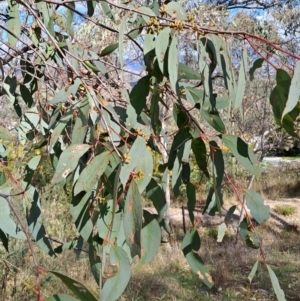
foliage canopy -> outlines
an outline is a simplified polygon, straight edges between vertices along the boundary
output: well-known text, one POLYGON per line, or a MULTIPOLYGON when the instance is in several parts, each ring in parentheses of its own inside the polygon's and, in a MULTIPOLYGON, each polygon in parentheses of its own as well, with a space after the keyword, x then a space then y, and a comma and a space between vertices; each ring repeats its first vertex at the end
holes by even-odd
MULTIPOLYGON (((171 172, 171 188, 176 196, 182 184, 186 187, 187 205, 192 226, 183 239, 182 252, 192 268, 209 288, 214 288, 214 282, 198 253, 201 245, 201 239, 197 230, 199 223, 194 214, 197 198, 197 183, 191 180, 191 161, 194 157, 200 174, 212 180, 203 213, 222 215, 223 196, 222 189, 224 182, 229 183, 237 198, 237 205, 245 210, 239 225, 241 237, 249 247, 258 249, 260 261, 268 270, 278 300, 286 300, 276 277, 267 262, 262 246, 262 239, 255 229, 253 218, 259 225, 269 218, 269 209, 257 193, 249 189, 237 189, 228 176, 223 155, 224 147, 234 156, 239 164, 254 175, 259 172, 257 156, 244 140, 233 133, 227 126, 233 112, 240 112, 248 82, 255 78, 255 71, 265 65, 272 67, 276 76, 273 89, 269 96, 276 123, 294 137, 298 137, 300 57, 279 44, 259 35, 242 31, 220 29, 214 24, 202 25, 188 7, 172 1, 150 1, 138 2, 57 0, 37 1, 8 0, 1 2, 5 11, 1 16, 1 51, 6 54, 1 60, 2 92, 17 114, 19 122, 0 125, 0 200, 1 204, 0 239, 8 251, 8 238, 27 239, 35 268, 37 286, 43 270, 34 253, 33 244, 37 243, 48 255, 55 257, 61 250, 52 246, 42 221, 42 202, 35 184, 45 157, 50 159, 54 172, 52 183, 62 185, 71 196, 70 210, 78 234, 67 248, 75 247, 82 241, 88 243, 91 270, 99 287, 99 296, 95 297, 84 285, 57 271, 52 271, 72 292, 78 300, 93 300, 113 301, 121 295, 130 278, 130 263, 136 255, 144 265, 154 258, 160 245, 162 228, 169 229, 165 216, 168 208, 168 177, 171 172), (42 154, 32 156, 21 167, 21 178, 12 175, 8 144, 12 142, 41 150, 42 154), (84 20, 108 33, 105 38, 109 44, 102 40, 94 47, 87 47, 77 36, 77 29, 84 20), (126 85, 126 73, 136 73, 126 67, 132 54, 131 49, 138 53, 136 60, 144 67, 132 90, 126 85), (116 272, 109 280, 103 277, 107 257, 110 264, 118 267, 116 272), (158 214, 152 214, 142 208, 142 200, 145 196, 153 202, 158 214), (183 62, 182 58, 188 39, 193 65, 183 62), (168 155, 158 168, 160 177, 155 172, 155 156, 168 155), (17 212, 13 199, 23 199, 24 215, 17 212), (168 130, 165 123, 171 119, 175 126, 168 130)), ((228 211, 223 224, 219 228, 218 241, 222 239, 236 206, 228 211)), ((46 300, 75 300, 67 295, 53 295, 46 300)), ((257 261, 250 274, 252 280, 257 268, 257 261)), ((38 285, 37 300, 41 300, 40 289, 38 285)))

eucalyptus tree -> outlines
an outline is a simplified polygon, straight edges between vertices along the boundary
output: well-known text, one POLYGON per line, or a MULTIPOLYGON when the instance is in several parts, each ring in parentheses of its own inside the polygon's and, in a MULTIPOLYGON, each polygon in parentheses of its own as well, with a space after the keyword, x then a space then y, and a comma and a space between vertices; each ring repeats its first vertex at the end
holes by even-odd
MULTIPOLYGON (((182 242, 182 251, 191 267, 208 288, 215 289, 214 281, 199 255, 201 239, 197 230, 199 223, 193 212, 197 203, 197 184, 191 180, 190 158, 194 155, 201 175, 212 179, 204 210, 211 215, 222 214, 221 207, 224 203, 222 191, 223 182, 227 182, 236 196, 237 204, 231 207, 219 229, 218 240, 221 241, 234 211, 239 207, 245 209, 239 225, 240 236, 247 245, 258 250, 258 257, 249 276, 253 278, 259 264, 268 270, 278 300, 286 300, 277 278, 266 258, 260 236, 251 218, 261 225, 269 218, 269 207, 264 204, 262 197, 252 190, 234 186, 227 173, 221 146, 226 146, 241 165, 254 175, 259 171, 257 158, 242 138, 229 132, 222 119, 229 118, 222 109, 240 108, 243 102, 248 78, 253 79, 256 70, 268 64, 274 70, 274 86, 269 96, 276 123, 287 131, 291 136, 298 137, 297 120, 300 110, 298 102, 300 91, 298 85, 300 66, 298 61, 300 57, 267 38, 247 32, 220 28, 212 23, 200 24, 193 14, 176 2, 147 1, 145 6, 114 1, 45 0, 36 2, 8 0, 1 3, 1 51, 4 55, 1 59, 2 90, 8 105, 13 107, 19 119, 18 125, 13 129, 8 125, 0 125, 1 152, 0 200, 1 204, 0 237, 4 247, 8 250, 9 239, 15 238, 27 241, 35 270, 37 300, 42 300, 40 278, 45 269, 38 261, 34 245, 38 245, 50 256, 55 257, 62 249, 75 247, 83 239, 89 246, 89 260, 92 272, 99 287, 99 296, 95 296, 81 283, 57 271, 47 271, 60 279, 79 300, 116 300, 126 287, 130 277, 130 264, 135 256, 144 264, 153 261, 161 242, 161 226, 168 230, 164 217, 167 207, 165 195, 167 179, 171 172, 171 188, 176 194, 180 185, 186 185, 187 201, 191 225, 182 242), (34 178, 45 155, 49 157, 54 170, 53 183, 72 188, 70 210, 78 235, 58 248, 51 246, 42 221, 42 201, 34 185, 34 178), (114 82, 116 69, 123 79, 129 42, 143 58, 143 71, 135 86, 131 90, 114 82), (107 45, 105 38, 97 51, 86 43, 82 43, 76 34, 75 16, 85 20, 118 38, 107 45), (8 144, 10 140, 44 150, 42 155, 33 156, 25 166, 21 175, 17 177, 11 173, 8 144), (187 36, 195 43, 194 69, 181 61, 182 39, 187 36), (154 175, 154 156, 162 151, 161 146, 169 140, 167 161, 159 167, 161 178, 154 175), (162 120, 161 108, 172 111, 171 120, 177 127, 172 132, 165 132, 162 120), (142 208, 143 195, 152 201, 157 213, 152 214, 142 208), (107 262, 117 268, 112 278, 104 279, 103 275, 107 262), (21 198, 24 204, 24 215, 17 212, 15 202, 21 198), (257 59, 249 65, 249 46, 257 55, 257 59), (232 48, 233 42, 241 48, 236 58, 232 48), (219 91, 220 79, 225 90, 219 91), (105 58, 110 55, 114 55, 112 60, 105 58), (281 56, 288 58, 284 63, 281 56)), ((50 296, 45 300, 74 300, 73 296, 57 295, 50 296)))

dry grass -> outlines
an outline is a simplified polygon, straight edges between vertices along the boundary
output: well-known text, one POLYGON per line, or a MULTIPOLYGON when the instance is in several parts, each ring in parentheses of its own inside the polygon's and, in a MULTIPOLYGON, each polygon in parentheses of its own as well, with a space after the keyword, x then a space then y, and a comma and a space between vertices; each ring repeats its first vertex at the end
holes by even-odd
MULTIPOLYGON (((251 285, 247 278, 258 255, 258 251, 250 249, 240 241, 235 245, 235 233, 228 233, 221 244, 216 242, 216 228, 203 228, 199 229, 202 242, 200 253, 216 283, 217 292, 213 293, 204 286, 195 273, 191 271, 180 249, 181 240, 182 230, 177 228, 172 242, 169 247, 161 247, 155 259, 149 264, 141 266, 134 262, 132 276, 127 288, 119 301, 168 300, 184 301, 197 300, 211 301, 224 300, 276 300, 267 272, 263 264, 260 265, 251 285)), ((257 228, 264 239, 264 249, 268 263, 273 267, 286 294, 288 300, 300 300, 300 283, 299 279, 300 267, 299 257, 300 253, 300 246, 299 233, 279 228, 271 221, 257 228)), ((2 284, 5 288, 2 292, 0 300, 34 300, 33 287, 26 288, 24 282, 33 285, 34 275, 31 258, 24 256, 27 251, 26 244, 22 242, 10 249, 19 248, 6 259, 12 264, 18 267, 18 271, 10 264, 7 269, 2 263, 2 284), (23 255, 21 251, 23 247, 23 255)), ((97 295, 97 286, 90 272, 87 256, 83 253, 78 261, 73 251, 65 251, 58 260, 50 258, 41 252, 37 251, 41 265, 47 268, 60 271, 83 282, 97 295)), ((70 294, 67 288, 51 275, 44 275, 42 282, 42 291, 44 297, 58 292, 70 294)))
POLYGON ((299 168, 287 165, 283 165, 278 168, 276 167, 269 167, 265 170, 261 172, 261 175, 256 178, 253 185, 253 189, 259 193, 265 198, 275 200, 281 198, 285 198, 300 197, 300 193, 299 189, 300 185, 299 168))
MULTIPOLYGON (((269 301, 276 300, 265 266, 261 263, 251 285, 247 277, 258 257, 258 251, 248 248, 240 241, 235 245, 236 234, 232 231, 226 234, 221 244, 216 242, 217 228, 200 228, 201 244, 200 254, 209 270, 215 282, 217 291, 213 292, 207 289, 188 265, 181 251, 180 245, 184 235, 182 227, 174 227, 174 232, 171 237, 171 247, 161 247, 154 260, 149 264, 141 266, 134 262, 132 276, 128 287, 118 301, 168 300, 177 301, 204 300, 204 301, 263 300, 269 301)), ((263 246, 267 261, 273 268, 286 295, 286 299, 290 301, 300 300, 300 242, 298 229, 278 227, 274 221, 270 220, 256 229, 263 238, 263 246)), ((35 300, 34 287, 34 273, 32 261, 28 254, 26 242, 11 242, 9 255, 0 249, 1 258, 5 260, 0 263, 0 301, 25 301, 35 300)), ((80 259, 77 259, 73 251, 65 251, 54 260, 36 248, 40 264, 49 270, 57 270, 84 283, 88 287, 97 295, 98 289, 90 270, 86 252, 81 254, 80 259)), ((270 168, 255 181, 253 190, 257 190, 270 200, 285 196, 298 196, 298 178, 295 174, 295 170, 288 168, 281 170, 270 168)), ((60 212, 60 224, 56 225, 51 222, 56 216, 45 217, 45 222, 49 225, 53 237, 58 237, 63 240, 72 238, 74 229, 70 229, 70 219, 59 203, 47 203, 49 207, 44 209, 46 213, 51 206, 50 212, 60 212)), ((41 285, 44 298, 54 293, 61 293, 72 294, 59 280, 49 274, 43 277, 41 285)))

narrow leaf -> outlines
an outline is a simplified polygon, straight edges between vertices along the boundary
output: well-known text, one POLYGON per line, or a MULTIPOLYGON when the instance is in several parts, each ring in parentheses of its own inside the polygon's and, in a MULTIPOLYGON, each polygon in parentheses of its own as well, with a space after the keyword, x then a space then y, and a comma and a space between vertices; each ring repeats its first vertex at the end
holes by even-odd
POLYGON ((162 73, 164 73, 164 67, 166 55, 166 52, 168 48, 169 44, 171 29, 170 27, 166 27, 162 30, 161 30, 156 39, 155 44, 155 51, 158 62, 159 67, 162 73))
POLYGON ((223 238, 224 238, 225 232, 227 228, 225 223, 223 223, 219 225, 218 228, 218 233, 217 242, 222 242, 223 238))
POLYGON ((88 192, 89 191, 94 187, 99 180, 102 174, 103 174, 109 163, 110 157, 111 157, 111 153, 107 151, 102 153, 94 158, 93 159, 83 170, 80 175, 75 185, 74 190, 74 195, 77 195, 79 192, 84 191, 88 192))
POLYGON ((255 73, 256 69, 261 68, 264 61, 264 59, 263 58, 259 58, 252 64, 254 65, 250 68, 249 73, 251 82, 254 78, 254 71, 255 73))
POLYGON ((130 101, 131 105, 135 108, 137 116, 138 115, 140 115, 143 109, 146 105, 147 97, 149 93, 149 76, 144 76, 146 77, 141 78, 133 88, 130 94, 130 101))
POLYGON ((142 255, 140 262, 140 264, 145 264, 150 262, 154 257, 157 253, 159 249, 161 241, 161 230, 159 225, 156 219, 152 214, 145 210, 143 212, 144 217, 144 221, 143 226, 141 233, 142 255))
POLYGON ((1 230, 1 227, 0 229, 0 239, 3 245, 7 252, 9 252, 8 247, 8 238, 6 234, 1 230))
MULTIPOLYGON (((155 17, 156 16, 154 12, 151 8, 147 7, 141 7, 137 9, 139 10, 137 11, 140 11, 147 14, 148 15, 155 17)), ((150 19, 150 17, 145 15, 142 15, 142 16, 146 23, 148 23, 150 19)))
POLYGON ((78 231, 85 241, 89 240, 93 230, 94 225, 93 224, 90 214, 90 207, 93 200, 91 199, 92 195, 90 192, 86 194, 82 192, 73 197, 71 203, 71 213, 76 227, 78 231))
POLYGON ((12 0, 8 0, 7 3, 7 8, 6 12, 9 16, 7 23, 7 29, 9 30, 8 35, 8 42, 13 49, 16 45, 20 36, 21 32, 21 25, 19 13, 19 8, 18 1, 12 0))
POLYGON ((94 14, 95 8, 97 4, 97 1, 88 1, 86 2, 87 4, 87 13, 89 17, 92 17, 94 14))
POLYGON ((249 282, 251 283, 256 273, 258 266, 258 259, 253 266, 251 271, 249 275, 248 276, 249 282))
POLYGON ((207 153, 205 144, 203 140, 200 137, 192 140, 192 145, 191 145, 193 152, 195 156, 196 162, 198 166, 204 173, 208 178, 209 176, 207 165, 207 153))
POLYGON ((165 196, 165 194, 163 190, 154 179, 151 179, 151 180, 146 189, 146 197, 152 201, 155 208, 157 210, 158 216, 157 218, 158 222, 161 222, 164 216, 165 210, 166 212, 167 206, 165 196))
POLYGON ((186 186, 186 192, 188 200, 187 206, 189 214, 190 219, 193 225, 194 225, 194 212, 196 204, 196 190, 194 184, 193 184, 189 182, 186 186))
POLYGON ((108 55, 114 51, 119 47, 119 43, 114 43, 116 44, 112 44, 104 48, 101 52, 99 56, 102 57, 108 55))
POLYGON ((113 265, 118 267, 117 273, 114 277, 107 279, 101 291, 101 300, 110 301, 114 301, 118 299, 125 289, 129 281, 131 272, 130 265, 126 252, 121 248, 117 246, 113 246, 110 250, 110 263, 113 265))
POLYGON ((123 65, 124 47, 124 38, 125 30, 127 19, 126 17, 123 17, 121 21, 119 32, 119 56, 120 68, 123 69, 123 65))
POLYGON ((79 159, 81 158, 83 154, 87 152, 90 148, 92 146, 85 144, 74 144, 69 147, 65 150, 64 150, 59 159, 59 161, 54 175, 52 181, 52 183, 58 183, 65 179, 72 171, 74 171, 78 164, 79 159))
POLYGON ((276 275, 269 265, 267 263, 266 265, 271 281, 273 288, 277 297, 277 300, 280 301, 286 301, 285 295, 283 290, 281 288, 278 279, 276 275))
POLYGON ((282 121, 284 116, 288 113, 292 111, 296 106, 299 102, 300 92, 300 61, 296 61, 296 66, 294 70, 294 74, 292 79, 291 84, 289 88, 289 92, 287 102, 286 102, 284 110, 282 114, 281 121, 282 121))
MULTIPOLYGON (((26 238, 25 234, 21 231, 21 230, 15 223, 10 216, 10 209, 8 204, 5 198, 1 197, 0 198, 0 229, 5 233, 12 237, 25 240, 26 238)), ((5 195, 10 195, 10 189, 6 188, 0 191, 0 192, 5 195)))
POLYGON ((242 60, 241 59, 240 65, 239 76, 237 88, 235 101, 234 102, 234 106, 235 108, 239 108, 241 105, 244 97, 246 85, 247 75, 246 77, 247 61, 247 47, 245 46, 244 48, 242 60))
MULTIPOLYGON (((44 226, 42 222, 41 200, 37 191, 33 186, 29 186, 29 187, 24 194, 23 198, 26 204, 30 202, 30 208, 26 207, 26 218, 27 222, 30 232, 34 239, 43 251, 52 257, 56 257, 56 256, 50 243, 46 236, 46 231, 44 226)), ((27 183, 23 183, 26 185, 27 187, 27 183)))
POLYGON ((1 126, 0 127, 0 139, 4 140, 11 141, 13 140, 13 136, 12 135, 5 127, 1 126))
MULTIPOLYGON (((72 292, 79 300, 84 301, 97 301, 97 300, 94 295, 90 292, 86 286, 72 278, 56 271, 48 271, 60 279, 72 292)), ((66 301, 69 299, 65 299, 66 301)))
POLYGON ((253 174, 257 174, 259 172, 257 159, 254 153, 242 139, 236 136, 232 135, 222 135, 222 140, 223 142, 231 151, 240 164, 247 169, 253 174))
POLYGON ((120 179, 121 183, 125 186, 126 184, 130 174, 139 163, 142 159, 146 151, 146 143, 145 139, 139 136, 138 136, 134 142, 128 154, 128 160, 129 162, 124 164, 122 167, 120 174, 120 179))
POLYGON ((85 141, 85 137, 88 129, 89 107, 89 102, 87 98, 81 102, 80 107, 76 109, 77 114, 75 124, 72 133, 72 144, 79 144, 84 142, 85 141))
POLYGON ((200 238, 197 230, 192 229, 185 236, 182 243, 182 250, 192 270, 198 274, 200 280, 204 282, 210 289, 214 286, 213 280, 198 253, 200 246, 200 238))
POLYGON ((182 63, 179 63, 178 66, 178 79, 182 79, 197 80, 201 80, 202 78, 202 76, 196 71, 190 67, 182 63))
POLYGON ((132 180, 129 187, 126 198, 124 208, 124 222, 123 220, 124 227, 124 231, 126 238, 126 242, 130 248, 132 258, 137 255, 141 258, 141 238, 142 220, 142 216, 143 212, 142 207, 141 196, 137 185, 135 180, 132 180))
MULTIPOLYGON (((171 45, 170 46, 168 60, 168 64, 169 78, 171 86, 174 92, 176 93, 177 89, 176 88, 178 77, 178 65, 179 57, 178 40, 178 36, 179 35, 175 34, 172 39, 171 45)), ((170 2, 173 3, 175 2, 170 2)))
POLYGON ((266 205, 264 205, 264 202, 261 196, 257 193, 251 190, 246 190, 245 195, 246 203, 254 219, 260 224, 261 224, 267 220, 270 216, 270 207, 266 205))
POLYGON ((114 17, 108 4, 104 1, 100 1, 101 7, 106 16, 112 20, 113 21, 114 21, 114 17))
POLYGON ((181 5, 177 2, 172 1, 167 4, 167 13, 174 19, 182 20, 183 21, 187 20, 187 16, 184 10, 181 5))

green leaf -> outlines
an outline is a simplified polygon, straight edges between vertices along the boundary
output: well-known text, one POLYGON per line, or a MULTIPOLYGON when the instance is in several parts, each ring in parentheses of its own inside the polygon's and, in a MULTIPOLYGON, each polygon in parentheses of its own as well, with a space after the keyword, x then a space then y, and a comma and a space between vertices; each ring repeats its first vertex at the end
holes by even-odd
POLYGON ((74 171, 78 164, 79 159, 89 150, 91 146, 86 144, 75 144, 70 146, 65 150, 64 150, 59 159, 57 167, 55 171, 55 173, 52 180, 52 183, 58 183, 64 180, 70 173, 74 171))
MULTIPOLYGON (((94 295, 90 292, 86 286, 72 278, 65 275, 56 271, 48 271, 60 279, 72 292, 79 300, 84 301, 97 301, 97 300, 94 295)), ((67 298, 66 301, 68 300, 67 298)))
POLYGON ((225 232, 227 228, 226 224, 224 222, 218 226, 218 233, 217 242, 222 242, 223 238, 224 238, 225 232))
POLYGON ((244 218, 244 220, 240 223, 239 228, 240 226, 240 232, 241 238, 245 241, 248 246, 254 249, 258 249, 261 245, 262 241, 261 238, 258 233, 255 233, 253 232, 248 220, 246 219, 248 218, 244 218))
POLYGON ((184 143, 191 139, 191 134, 190 134, 188 129, 184 128, 181 128, 177 133, 174 138, 171 148, 168 161, 168 169, 171 170, 172 170, 177 156, 177 152, 184 143))
POLYGON ((114 17, 108 4, 104 1, 100 1, 101 7, 106 16, 112 20, 113 21, 114 21, 114 17))
POLYGON ((117 246, 112 246, 110 250, 110 261, 112 265, 118 266, 117 274, 113 277, 108 279, 105 283, 101 291, 101 300, 110 301, 114 301, 118 299, 125 289, 129 281, 131 272, 130 265, 127 255, 123 249, 117 246))
POLYGON ((192 145, 191 145, 193 152, 195 156, 196 162, 198 166, 208 178, 209 176, 209 175, 207 167, 207 153, 205 144, 203 140, 200 137, 192 140, 192 145))
POLYGON ((77 108, 78 112, 76 118, 75 124, 72 133, 72 144, 79 144, 84 142, 85 138, 88 128, 89 108, 89 102, 87 98, 81 102, 79 108, 77 108))
POLYGON ((189 214, 190 219, 193 225, 194 225, 194 212, 196 204, 196 190, 194 184, 193 184, 189 182, 186 186, 186 192, 188 200, 187 206, 189 214))
POLYGON ((150 262, 154 257, 157 253, 159 249, 161 241, 161 230, 159 224, 156 219, 152 214, 145 210, 143 212, 144 220, 143 227, 141 233, 142 256, 140 262, 140 264, 145 264, 150 262))
POLYGON ((212 278, 204 264, 198 253, 201 243, 199 235, 197 231, 193 229, 186 233, 182 243, 182 250, 192 270, 198 274, 200 280, 204 282, 204 284, 211 288, 215 285, 214 284, 212 278))
POLYGON ((276 275, 269 265, 267 263, 266 265, 267 269, 271 280, 272 286, 275 292, 278 301, 286 301, 285 295, 283 290, 281 288, 278 279, 276 275))
POLYGON ((78 299, 76 299, 73 297, 63 294, 57 294, 53 295, 45 299, 47 300, 44 301, 78 301, 78 299))
POLYGON ((51 101, 52 104, 56 104, 61 102, 65 103, 70 95, 73 94, 74 96, 77 92, 79 85, 80 87, 81 81, 78 77, 73 84, 67 88, 63 87, 55 96, 51 101))
POLYGON ((16 45, 20 36, 21 32, 21 25, 19 13, 19 8, 18 1, 12 0, 8 0, 7 3, 7 8, 6 12, 9 16, 7 23, 7 29, 11 32, 7 32, 8 36, 8 42, 13 49, 16 45))
POLYGON ((253 174, 257 174, 259 171, 257 158, 253 152, 244 141, 240 138, 236 136, 232 135, 222 135, 222 138, 221 136, 223 142, 231 151, 240 164, 248 170, 253 174))
POLYGON ((251 283, 256 273, 258 266, 258 260, 257 260, 252 268, 252 269, 249 275, 248 274, 248 278, 251 285, 251 283))
POLYGON ((0 239, 3 245, 7 252, 9 252, 8 247, 8 238, 6 234, 1 230, 1 227, 0 229, 0 239))
POLYGON ((213 164, 214 171, 213 172, 215 179, 215 185, 216 187, 220 187, 222 183, 224 174, 225 167, 224 166, 224 160, 222 152, 217 143, 214 140, 209 142, 210 148, 210 154, 211 160, 213 164))
POLYGON ((22 84, 20 84, 20 92, 22 97, 24 101, 30 109, 33 106, 34 102, 32 96, 32 94, 26 86, 22 84))
POLYGON ((141 161, 142 161, 144 156, 146 152, 146 143, 145 139, 139 136, 138 136, 134 142, 128 154, 129 158, 129 163, 125 163, 122 167, 120 174, 120 180, 124 187, 125 187, 126 184, 130 175, 130 174, 140 162, 141 161))
MULTIPOLYGON (((177 93, 176 84, 177 86, 178 74, 178 64, 179 58, 178 39, 178 35, 174 33, 169 50, 168 60, 168 64, 169 78, 171 86, 174 92, 177 93)), ((175 2, 170 2, 173 3, 175 2)))
POLYGON ((289 92, 287 102, 286 102, 284 110, 282 114, 281 121, 282 121, 284 116, 295 108, 299 102, 300 92, 300 61, 296 61, 296 66, 294 70, 294 74, 292 80, 291 79, 291 84, 289 88, 289 92))
MULTIPOLYGON (((143 13, 147 13, 146 14, 151 16, 156 17, 156 16, 152 9, 148 7, 141 7, 136 10, 139 11, 143 13)), ((145 15, 142 15, 142 16, 146 23, 148 23, 150 21, 150 17, 145 15)))
POLYGON ((49 149, 52 150, 59 138, 59 137, 64 129, 65 129, 69 121, 73 116, 73 112, 77 109, 73 108, 71 109, 63 115, 57 123, 56 122, 57 117, 60 112, 60 109, 57 110, 53 115, 53 120, 51 117, 51 120, 49 124, 49 130, 52 126, 52 125, 56 124, 56 125, 51 134, 50 142, 49 145, 49 149))
POLYGON ((248 47, 244 46, 243 56, 241 61, 240 64, 239 76, 237 88, 235 101, 234 102, 234 106, 235 108, 239 108, 241 105, 244 97, 246 85, 247 75, 246 76, 247 64, 247 48, 248 47))
MULTIPOLYGON (((23 199, 25 202, 25 204, 29 203, 32 205, 28 208, 26 205, 26 217, 28 226, 31 234, 35 240, 42 250, 52 257, 56 257, 52 247, 46 235, 46 231, 42 221, 41 200, 37 191, 33 186, 29 186, 26 191, 23 195, 23 199)), ((25 182, 23 186, 28 185, 25 182)))
POLYGON ((13 136, 12 135, 5 127, 1 126, 0 127, 0 139, 8 141, 12 141, 13 140, 13 136))
POLYGON ((158 91, 155 92, 157 93, 153 93, 151 100, 150 110, 150 114, 151 124, 155 134, 158 136, 159 136, 161 132, 162 126, 160 118, 160 105, 159 107, 160 97, 158 91))
POLYGON ((126 198, 124 208, 124 219, 123 223, 124 227, 124 231, 127 245, 130 247, 131 255, 132 258, 137 255, 141 258, 141 240, 142 218, 143 213, 141 197, 138 187, 135 180, 132 180, 129 187, 126 198))
MULTIPOLYGON (((177 153, 173 168, 172 169, 172 187, 174 195, 177 196, 180 194, 180 186, 182 182, 181 181, 183 174, 183 165, 185 165, 188 160, 191 147, 191 140, 187 141, 183 144, 182 145, 177 153)), ((190 167, 188 165, 187 168, 185 167, 186 171, 184 171, 188 174, 184 175, 187 177, 186 181, 190 181, 189 180, 190 167)))
POLYGON ((75 250, 75 251, 82 247, 83 243, 83 239, 81 238, 82 237, 78 238, 77 237, 71 241, 67 242, 64 243, 53 249, 56 254, 60 254, 64 251, 62 250, 75 250))
POLYGON ((107 167, 112 153, 107 151, 102 153, 94 158, 93 159, 83 170, 80 175, 75 185, 74 190, 74 195, 76 195, 82 191, 86 191, 87 192, 91 190, 96 184, 97 183, 107 167))
POLYGON ((235 212, 237 206, 235 205, 233 206, 231 206, 227 212, 225 217, 225 221, 224 219, 225 223, 231 222, 229 221, 231 220, 234 213, 234 210, 235 212))
POLYGON ((102 267, 101 261, 99 256, 96 251, 95 247, 91 244, 90 243, 89 250, 89 260, 91 268, 92 273, 97 284, 98 285, 100 285, 100 281, 101 277, 100 275, 102 267))
POLYGON ((119 47, 119 43, 114 43, 116 44, 112 44, 104 48, 101 52, 99 56, 102 57, 108 55, 114 51, 119 47))
POLYGON ((86 193, 82 192, 72 197, 71 206, 71 213, 76 227, 78 231, 85 241, 88 241, 92 233, 94 225, 90 216, 90 207, 93 201, 92 199, 92 195, 90 192, 85 194, 86 193))
MULTIPOLYGON (((10 216, 10 209, 6 199, 0 196, 0 229, 5 233, 12 237, 25 240, 26 236, 25 235, 15 223, 10 216)), ((0 193, 10 196, 10 188, 6 188, 2 190, 1 189, 0 193)))
POLYGON ((66 5, 66 16, 65 29, 66 29, 72 38, 74 35, 74 30, 72 25, 74 14, 75 7, 75 3, 70 2, 70 4, 69 2, 67 7, 66 5))
POLYGON ((37 129, 40 122, 39 112, 38 111, 37 107, 33 107, 22 116, 21 121, 21 122, 18 129, 19 139, 22 144, 23 144, 28 140, 32 141, 35 137, 37 133, 37 129))
POLYGON ((250 68, 249 73, 251 82, 254 78, 254 71, 255 73, 256 69, 261 68, 264 61, 264 59, 263 58, 259 58, 252 64, 254 65, 250 68))
POLYGON ((172 18, 180 20, 185 21, 187 20, 187 16, 184 10, 181 5, 177 2, 174 2, 172 1, 167 4, 167 12, 172 18))
POLYGON ((114 206, 112 198, 111 200, 109 200, 104 204, 100 205, 100 213, 97 222, 97 228, 99 237, 104 238, 102 239, 108 240, 112 243, 114 243, 120 229, 123 218, 123 214, 121 210, 118 205, 114 206))
POLYGON ((9 100, 10 100, 11 104, 14 104, 16 100, 15 95, 15 93, 17 85, 17 81, 15 76, 11 76, 9 75, 5 78, 5 82, 2 83, 2 89, 4 93, 5 94, 7 95, 9 100))
POLYGON ((90 18, 91 17, 94 15, 95 8, 97 4, 97 1, 88 1, 86 2, 87 4, 87 14, 90 18))
POLYGON ((201 80, 202 78, 202 76, 196 71, 190 67, 182 63, 179 63, 178 66, 178 79, 182 79, 197 80, 201 80))
POLYGON ((110 132, 111 139, 110 142, 117 146, 120 144, 120 127, 118 123, 118 117, 113 108, 108 105, 107 104, 106 108, 109 109, 109 114, 106 110, 102 110, 101 115, 102 113, 101 123, 100 123, 102 128, 110 132))
POLYGON ((124 47, 124 37, 126 24, 127 20, 127 16, 126 16, 122 18, 121 21, 119 32, 119 56, 120 68, 123 69, 123 65, 124 47))
POLYGON ((146 77, 141 78, 133 88, 130 94, 130 102, 131 104, 135 109, 137 115, 140 115, 143 109, 145 108, 146 104, 147 97, 149 93, 149 76, 144 76, 146 77))
POLYGON ((157 211, 158 215, 157 219, 159 223, 161 222, 163 218, 167 208, 166 200, 165 198, 165 194, 163 190, 154 179, 151 179, 151 180, 146 189, 146 197, 152 201, 154 206, 157 211))
POLYGON ((266 205, 264 205, 264 202, 261 196, 257 193, 251 190, 246 190, 245 195, 246 203, 254 219, 260 224, 261 224, 267 220, 270 216, 270 207, 266 205))
POLYGON ((200 111, 201 115, 206 121, 206 122, 216 130, 219 132, 224 133, 225 131, 225 126, 222 120, 219 115, 218 111, 216 109, 212 109, 208 111, 204 109, 201 109, 200 111))
POLYGON ((164 29, 160 31, 156 39, 155 44, 155 51, 159 67, 162 73, 164 73, 164 66, 165 62, 166 54, 169 44, 171 29, 170 27, 165 27, 164 29))
POLYGON ((153 172, 153 157, 150 151, 146 148, 146 149, 143 155, 138 162, 138 163, 135 168, 135 172, 139 174, 138 175, 136 179, 135 179, 139 189, 140 193, 143 193, 145 189, 151 180, 153 172))
POLYGON ((40 154, 39 156, 35 156, 32 158, 31 159, 26 166, 24 173, 25 173, 24 180, 26 182, 29 184, 31 184, 31 181, 33 177, 34 173, 38 166, 41 158, 40 154))

